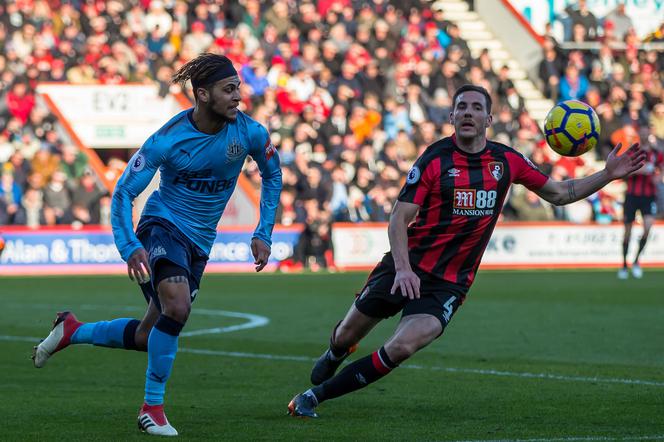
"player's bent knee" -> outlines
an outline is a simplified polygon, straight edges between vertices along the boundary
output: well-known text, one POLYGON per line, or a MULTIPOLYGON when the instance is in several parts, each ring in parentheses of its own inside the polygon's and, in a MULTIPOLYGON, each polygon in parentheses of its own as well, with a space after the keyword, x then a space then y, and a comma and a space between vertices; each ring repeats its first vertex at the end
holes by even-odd
POLYGON ((390 341, 384 346, 385 350, 392 361, 397 364, 401 363, 413 355, 420 347, 412 342, 407 342, 400 340, 396 339, 390 341))
POLYGON ((164 314, 170 317, 175 320, 184 324, 186 322, 191 311, 191 303, 187 300, 178 300, 167 304, 169 305, 164 305, 164 314))
POLYGON ((191 311, 191 299, 188 284, 165 284, 162 282, 159 286, 159 296, 162 306, 164 314, 181 323, 185 323, 191 311))
POLYGON ((138 328, 135 333, 135 345, 137 351, 147 351, 147 344, 150 330, 142 330, 138 328))
POLYGON ((358 340, 356 330, 343 324, 341 324, 336 330, 334 340, 335 345, 341 348, 348 348, 356 344, 358 340))

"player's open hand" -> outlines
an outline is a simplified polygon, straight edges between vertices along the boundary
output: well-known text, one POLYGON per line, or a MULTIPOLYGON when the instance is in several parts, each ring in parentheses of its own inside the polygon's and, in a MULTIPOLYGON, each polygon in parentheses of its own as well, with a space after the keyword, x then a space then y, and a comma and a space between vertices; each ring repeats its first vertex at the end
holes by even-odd
POLYGON ((255 259, 255 268, 256 272, 260 272, 266 265, 271 252, 271 248, 265 243, 261 240, 254 237, 251 242, 251 248, 252 254, 255 259))
POLYGON ((151 277, 150 273, 149 258, 147 251, 143 248, 139 248, 131 255, 127 262, 128 272, 129 277, 132 281, 136 281, 141 285, 150 281, 151 277))
POLYGON ((640 148, 638 143, 635 143, 623 152, 621 152, 622 144, 618 143, 613 150, 608 156, 606 162, 606 169, 611 179, 623 178, 635 172, 643 166, 646 160, 647 153, 640 148))
POLYGON ((390 292, 391 294, 395 294, 397 289, 401 289, 401 295, 410 299, 415 299, 420 297, 420 278, 411 270, 402 270, 396 272, 394 282, 390 292))

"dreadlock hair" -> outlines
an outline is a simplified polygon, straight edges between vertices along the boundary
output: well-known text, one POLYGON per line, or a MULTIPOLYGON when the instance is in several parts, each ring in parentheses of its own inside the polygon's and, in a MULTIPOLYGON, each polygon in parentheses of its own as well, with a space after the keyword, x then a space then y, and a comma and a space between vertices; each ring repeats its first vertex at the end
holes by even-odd
POLYGON ((210 53, 204 53, 184 64, 173 76, 171 82, 184 86, 187 80, 191 80, 194 91, 194 97, 198 100, 196 89, 209 86, 217 81, 238 74, 232 63, 226 56, 210 53))

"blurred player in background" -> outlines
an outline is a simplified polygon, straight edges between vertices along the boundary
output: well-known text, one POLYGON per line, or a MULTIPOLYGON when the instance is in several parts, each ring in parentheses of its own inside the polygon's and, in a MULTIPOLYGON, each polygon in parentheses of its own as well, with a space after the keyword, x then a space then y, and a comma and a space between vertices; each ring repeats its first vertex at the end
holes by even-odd
POLYGON ((640 239, 637 252, 631 268, 632 277, 639 279, 643 277, 643 271, 639 263, 640 256, 644 249, 657 212, 657 182, 662 179, 662 167, 664 163, 664 156, 661 151, 656 150, 657 140, 651 128, 645 127, 640 132, 641 143, 647 154, 645 165, 626 179, 627 187, 624 203, 624 234, 622 251, 623 257, 623 266, 618 272, 618 278, 622 280, 629 278, 628 261, 627 257, 632 230, 632 226, 636 218, 636 211, 640 212, 643 222, 643 233, 640 239))
POLYGON ((382 378, 415 353, 439 337, 466 296, 497 221, 510 186, 514 183, 522 184, 549 202, 558 205, 572 203, 593 194, 611 181, 628 175, 641 167, 646 155, 635 144, 627 150, 627 154, 618 156, 619 144, 608 157, 605 169, 587 177, 564 181, 551 180, 520 153, 509 147, 486 139, 486 130, 492 123, 490 95, 483 87, 465 84, 454 93, 450 122, 454 124, 455 134, 431 144, 416 161, 409 173, 390 218, 388 232, 391 250, 374 269, 345 317, 332 331, 330 346, 316 362, 311 373, 311 381, 315 387, 295 396, 287 407, 292 416, 318 417, 315 409, 320 403, 360 389, 382 378), (379 350, 350 364, 335 376, 335 371, 354 349, 359 341, 381 320, 396 315, 401 310, 402 316, 395 332, 379 350))
POLYGON ((191 79, 196 107, 179 113, 148 139, 134 156, 118 183, 113 196, 112 224, 115 241, 122 258, 127 262, 129 277, 139 283, 148 304, 143 320, 124 318, 92 323, 80 323, 71 312, 58 313, 51 334, 35 348, 34 365, 41 368, 53 354, 71 344, 87 344, 144 351, 148 353, 144 403, 138 415, 139 428, 151 435, 177 435, 177 431, 170 425, 163 411, 164 393, 178 347, 178 337, 188 318, 216 233, 216 228, 248 155, 256 161, 262 174, 260 220, 250 243, 256 271, 261 271, 267 264, 271 249, 271 236, 282 183, 279 159, 264 127, 237 109, 240 99, 240 80, 230 60, 226 56, 203 54, 186 64, 175 74, 173 81, 182 84, 191 79), (132 202, 147 186, 159 168, 161 175, 160 187, 148 198, 135 234, 132 222, 132 202))

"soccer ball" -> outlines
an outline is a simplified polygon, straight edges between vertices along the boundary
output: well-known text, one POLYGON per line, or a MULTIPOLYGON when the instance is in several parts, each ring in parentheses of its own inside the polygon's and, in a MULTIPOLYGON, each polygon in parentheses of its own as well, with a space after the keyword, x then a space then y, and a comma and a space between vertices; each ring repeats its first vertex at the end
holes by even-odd
POLYGON ((581 155, 593 149, 598 142, 600 131, 600 123, 597 115, 593 108, 582 102, 574 100, 568 100, 557 104, 547 115, 544 125, 546 140, 550 147, 560 155, 573 157, 581 155))

